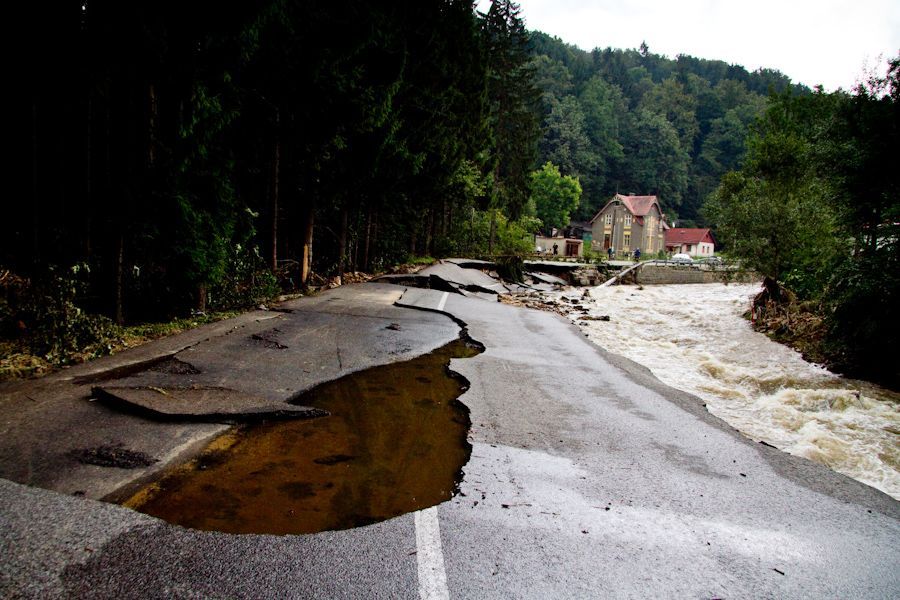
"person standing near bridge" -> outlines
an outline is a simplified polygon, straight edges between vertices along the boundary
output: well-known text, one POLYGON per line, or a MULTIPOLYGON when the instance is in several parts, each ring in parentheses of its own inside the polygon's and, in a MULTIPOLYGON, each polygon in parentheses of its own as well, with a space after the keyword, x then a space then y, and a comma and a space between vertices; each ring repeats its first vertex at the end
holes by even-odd
POLYGON ((640 261, 641 253, 641 252, 640 248, 636 248, 634 252, 634 258, 635 262, 636 262, 640 261))

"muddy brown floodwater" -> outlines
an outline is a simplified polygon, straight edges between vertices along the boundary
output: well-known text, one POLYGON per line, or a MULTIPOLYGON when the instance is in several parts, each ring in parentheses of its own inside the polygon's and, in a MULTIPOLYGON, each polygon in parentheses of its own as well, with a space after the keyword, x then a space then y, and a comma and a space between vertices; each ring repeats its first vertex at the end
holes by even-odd
POLYGON ((124 505, 187 528, 235 533, 298 534, 358 527, 438 504, 453 497, 472 449, 466 440, 470 424, 467 408, 457 399, 468 386, 465 380, 448 369, 450 358, 469 358, 483 351, 483 347, 465 336, 437 350, 409 361, 368 369, 319 386, 294 399, 294 403, 325 408, 332 416, 315 419, 239 426, 216 439, 194 460, 172 470, 125 501, 124 505))

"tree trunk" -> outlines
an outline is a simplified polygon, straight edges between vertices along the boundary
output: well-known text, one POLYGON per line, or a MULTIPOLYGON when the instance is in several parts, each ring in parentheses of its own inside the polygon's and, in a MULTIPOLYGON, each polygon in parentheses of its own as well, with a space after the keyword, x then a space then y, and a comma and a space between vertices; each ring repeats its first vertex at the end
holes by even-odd
POLYGON ((276 127, 273 166, 272 201, 271 228, 272 228, 271 251, 271 268, 274 273, 277 269, 278 228, 279 208, 281 147, 280 140, 280 112, 276 108, 275 123, 276 127))
POLYGON ((451 202, 448 206, 447 215, 447 219, 444 234, 446 236, 448 236, 452 230, 453 224, 453 203, 451 202))
POLYGON ((312 255, 314 224, 314 207, 309 206, 305 215, 302 252, 301 274, 300 281, 303 287, 307 287, 312 268, 312 255))
POLYGON ((118 325, 124 325, 124 233, 120 230, 117 237, 116 242, 115 273, 115 320, 118 325))
POLYGON ((38 263, 40 256, 40 240, 39 229, 40 223, 38 177, 38 110, 37 101, 33 99, 32 106, 32 216, 32 257, 34 263, 38 263))
POLYGON ((362 269, 365 271, 369 271, 369 261, 370 239, 372 227, 372 209, 370 205, 367 210, 365 233, 363 251, 362 269))
MULTIPOLYGON (((357 272, 359 269, 359 240, 357 235, 351 241, 352 253, 351 268, 352 272, 357 272)), ((360 216, 361 212, 358 208, 355 212, 354 221, 354 226, 355 230, 358 230, 360 222, 360 216)))
POLYGON ((429 208, 428 217, 425 223, 425 235, 424 254, 427 256, 431 256, 433 252, 434 222, 434 212, 432 208, 429 208))
POLYGON ((149 116, 148 123, 148 136, 147 159, 147 165, 151 167, 155 165, 156 161, 156 145, 158 121, 158 102, 155 87, 151 82, 148 86, 148 112, 149 116))
POLYGON ((206 284, 199 284, 197 291, 197 310, 205 313, 207 308, 208 289, 206 284))
POLYGON ((490 230, 488 251, 489 255, 494 255, 494 247, 496 231, 497 222, 495 209, 491 209, 491 215, 490 230))
MULTIPOLYGON (((373 252, 377 245, 379 228, 378 225, 378 214, 377 212, 372 215, 372 228, 370 245, 373 252)), ((367 267, 371 269, 371 264, 367 267)), ((371 258, 371 251, 370 253, 370 260, 371 258)))
POLYGON ((91 242, 92 214, 94 204, 92 200, 92 125, 93 121, 92 116, 92 99, 89 91, 87 101, 87 116, 85 138, 85 151, 84 190, 85 194, 84 211, 84 236, 83 251, 86 259, 90 259, 92 252, 91 242))
POLYGON ((343 279, 347 261, 347 248, 348 226, 348 210, 345 204, 341 209, 340 218, 339 250, 338 271, 339 278, 343 279))

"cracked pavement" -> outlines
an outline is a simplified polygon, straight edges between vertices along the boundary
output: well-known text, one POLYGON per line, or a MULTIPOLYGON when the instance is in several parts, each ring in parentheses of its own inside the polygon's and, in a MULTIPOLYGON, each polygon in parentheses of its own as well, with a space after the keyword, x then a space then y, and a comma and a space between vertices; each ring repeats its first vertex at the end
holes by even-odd
MULTIPOLYGON (((591 345, 575 327, 559 316, 454 293, 364 283, 295 302, 293 314, 246 316, 236 324, 221 324, 205 346, 171 339, 134 357, 111 357, 105 368, 192 346, 176 356, 205 374, 202 384, 251 392, 274 402, 346 370, 426 352, 458 336, 459 326, 437 309, 466 324, 470 336, 486 346, 483 355, 452 361, 451 368, 468 379, 470 387, 460 399, 470 410, 472 455, 457 497, 436 507, 357 529, 298 536, 231 535, 182 529, 117 506, 70 495, 92 481, 91 498, 99 498, 135 477, 135 473, 96 474, 122 470, 60 462, 61 449, 120 440, 165 462, 189 453, 225 427, 221 424, 158 422, 121 413, 85 398, 86 385, 71 382, 76 370, 33 382, 0 387, 3 426, 0 461, 0 592, 7 597, 274 597, 345 598, 746 597, 896 597, 900 588, 900 504, 885 494, 815 464, 750 441, 707 412, 698 399, 659 383, 645 368, 591 345), (275 329, 284 349, 246 346, 247 334, 275 329), (306 328, 286 324, 304 314, 306 328), (215 339, 225 340, 218 356, 215 339)), ((97 364, 81 370, 96 372, 105 366, 97 364)))

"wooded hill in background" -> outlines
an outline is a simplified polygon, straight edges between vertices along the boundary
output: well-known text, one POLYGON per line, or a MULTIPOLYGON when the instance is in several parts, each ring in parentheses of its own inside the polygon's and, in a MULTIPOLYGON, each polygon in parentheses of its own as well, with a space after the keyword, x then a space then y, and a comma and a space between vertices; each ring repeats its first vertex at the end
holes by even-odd
POLYGON ((790 78, 775 70, 763 69, 750 73, 740 66, 682 55, 672 59, 651 52, 645 43, 637 50, 599 49, 588 52, 540 32, 533 32, 531 64, 537 85, 542 93, 542 136, 539 146, 539 165, 549 161, 557 165, 563 175, 577 176, 584 190, 577 218, 588 219, 615 193, 657 194, 669 220, 677 218, 682 226, 704 223, 699 210, 707 196, 716 189, 723 174, 740 166, 749 125, 764 113, 769 93, 791 90, 799 94, 810 94, 809 88, 791 83, 790 78))

